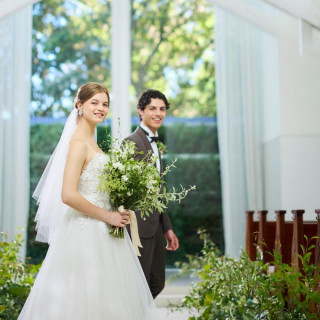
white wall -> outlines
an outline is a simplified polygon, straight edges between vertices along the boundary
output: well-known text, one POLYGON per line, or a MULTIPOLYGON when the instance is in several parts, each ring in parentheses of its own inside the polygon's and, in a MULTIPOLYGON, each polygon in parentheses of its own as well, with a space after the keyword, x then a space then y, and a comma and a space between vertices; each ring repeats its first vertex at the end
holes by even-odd
MULTIPOLYGON (((280 102, 280 110, 265 111, 265 122, 266 132, 265 147, 266 207, 275 209, 277 205, 279 209, 307 209, 303 219, 315 220, 314 209, 320 208, 320 89, 320 58, 305 51, 301 56, 297 47, 284 41, 278 41, 278 70, 280 102), (277 124, 280 118, 280 125, 271 126, 274 117, 277 124)), ((275 107, 266 102, 265 109, 275 107)))

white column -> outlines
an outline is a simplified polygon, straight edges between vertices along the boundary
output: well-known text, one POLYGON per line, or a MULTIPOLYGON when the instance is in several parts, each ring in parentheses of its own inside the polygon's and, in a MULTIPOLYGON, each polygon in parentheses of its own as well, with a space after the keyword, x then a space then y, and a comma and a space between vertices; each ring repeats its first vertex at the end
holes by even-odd
MULTIPOLYGON (((320 124, 320 109, 319 105, 320 97, 320 60, 305 51, 301 56, 291 44, 280 40, 278 46, 279 66, 278 75, 279 83, 280 107, 277 113, 269 113, 265 120, 269 128, 274 120, 280 123, 279 128, 275 130, 274 135, 266 134, 265 140, 266 160, 265 165, 267 179, 266 184, 266 207, 271 210, 278 209, 285 209, 289 211, 293 209, 306 209, 304 220, 315 220, 314 210, 320 208, 320 124)), ((287 219, 291 218, 289 213, 287 219)))
MULTIPOLYGON (((27 228, 29 201, 29 110, 31 86, 31 46, 32 24, 32 6, 29 5, 10 15, 0 20, 0 231, 4 231, 8 233, 10 238, 19 232, 18 227, 27 228)), ((26 233, 24 230, 24 237, 26 233)))
POLYGON ((112 66, 112 88, 111 101, 112 123, 112 136, 121 140, 131 133, 131 114, 129 98, 129 89, 130 83, 131 65, 130 61, 131 57, 130 46, 131 41, 130 32, 130 0, 113 0, 112 3, 112 66))

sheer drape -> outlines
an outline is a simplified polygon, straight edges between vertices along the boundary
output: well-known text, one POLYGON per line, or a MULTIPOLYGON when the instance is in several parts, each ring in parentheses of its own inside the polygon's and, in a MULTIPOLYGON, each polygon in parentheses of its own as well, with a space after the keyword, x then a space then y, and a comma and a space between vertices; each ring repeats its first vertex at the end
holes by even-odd
POLYGON ((261 38, 261 31, 216 6, 215 11, 216 21, 215 28, 216 50, 216 76, 219 137, 223 199, 223 210, 226 253, 238 257, 240 247, 244 248, 245 238, 245 211, 249 209, 253 210, 262 209, 264 205, 263 190, 264 183, 263 170, 263 121, 262 66, 261 61, 263 56, 261 38))
POLYGON ((27 223, 29 199, 29 110, 31 86, 31 45, 32 23, 32 7, 29 5, 12 14, 0 19, 0 231, 4 231, 8 233, 10 238, 19 231, 17 227, 26 227, 27 223))

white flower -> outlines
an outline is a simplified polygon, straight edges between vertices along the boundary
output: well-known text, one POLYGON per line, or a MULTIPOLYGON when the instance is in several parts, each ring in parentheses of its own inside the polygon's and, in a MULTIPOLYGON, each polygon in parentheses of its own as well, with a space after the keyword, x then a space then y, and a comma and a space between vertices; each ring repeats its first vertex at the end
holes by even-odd
POLYGON ((128 181, 128 177, 125 175, 123 175, 122 178, 124 181, 128 181))
POLYGON ((156 182, 155 180, 149 180, 147 183, 148 188, 152 188, 156 182))
POLYGON ((112 152, 114 153, 121 152, 121 151, 120 147, 116 145, 117 146, 113 146, 112 152))
POLYGON ((120 162, 117 162, 113 164, 114 169, 115 168, 117 168, 122 164, 120 162))
POLYGON ((125 166, 124 168, 124 164, 123 166, 120 162, 117 162, 113 164, 114 169, 115 168, 117 168, 121 171, 124 170, 125 166))

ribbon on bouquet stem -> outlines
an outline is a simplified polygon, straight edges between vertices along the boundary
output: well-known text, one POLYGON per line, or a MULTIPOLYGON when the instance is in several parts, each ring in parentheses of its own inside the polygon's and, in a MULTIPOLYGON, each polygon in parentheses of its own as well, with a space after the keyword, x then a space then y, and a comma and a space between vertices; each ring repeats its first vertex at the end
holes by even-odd
POLYGON ((121 214, 125 213, 127 210, 129 213, 129 220, 126 224, 130 224, 131 237, 134 249, 137 255, 137 256, 141 256, 140 252, 139 251, 139 247, 142 248, 142 246, 139 235, 138 228, 137 219, 134 211, 125 209, 123 205, 119 207, 118 210, 121 214))

